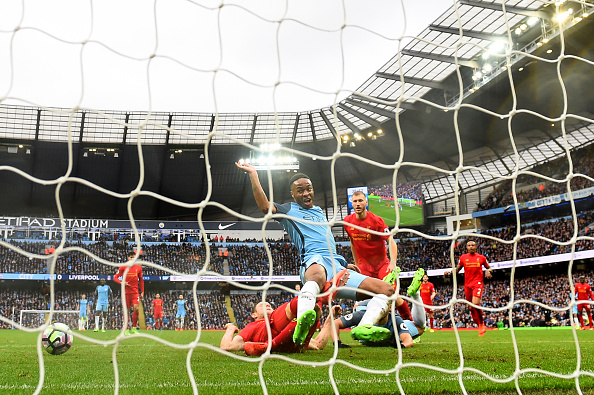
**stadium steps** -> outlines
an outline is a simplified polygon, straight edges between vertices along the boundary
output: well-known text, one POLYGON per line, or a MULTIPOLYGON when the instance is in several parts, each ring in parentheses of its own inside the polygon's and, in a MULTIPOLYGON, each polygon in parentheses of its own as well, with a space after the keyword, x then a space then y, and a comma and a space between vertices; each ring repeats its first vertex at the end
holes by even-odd
POLYGON ((226 276, 230 276, 229 264, 228 259, 224 259, 223 262, 223 275, 226 276))
POLYGON ((225 304, 229 318, 229 322, 234 323, 236 322, 236 320, 234 316, 234 312, 232 307, 231 300, 229 295, 226 295, 225 298, 225 304))

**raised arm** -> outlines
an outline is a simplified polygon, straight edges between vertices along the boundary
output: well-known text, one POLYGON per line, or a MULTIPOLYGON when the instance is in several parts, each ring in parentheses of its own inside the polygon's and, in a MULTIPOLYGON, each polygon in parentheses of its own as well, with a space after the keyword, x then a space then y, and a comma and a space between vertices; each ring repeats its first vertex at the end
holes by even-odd
POLYGON ((268 213, 269 207, 272 206, 272 214, 276 213, 276 208, 268 199, 262 187, 258 177, 257 170, 252 166, 246 163, 242 162, 235 162, 236 166, 242 171, 246 173, 250 177, 254 198, 258 206, 263 213, 268 213))

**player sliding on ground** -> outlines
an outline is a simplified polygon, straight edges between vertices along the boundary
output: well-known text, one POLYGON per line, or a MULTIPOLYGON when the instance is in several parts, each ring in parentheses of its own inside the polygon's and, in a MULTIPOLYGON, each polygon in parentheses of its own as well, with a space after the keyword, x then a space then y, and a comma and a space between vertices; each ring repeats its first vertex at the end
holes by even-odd
POLYGON ((317 304, 313 308, 313 324, 308 327, 301 325, 297 328, 298 324, 296 320, 298 298, 296 297, 273 310, 269 302, 260 302, 254 305, 251 316, 254 321, 248 324, 241 332, 238 327, 231 323, 225 325, 226 331, 221 341, 220 348, 227 351, 242 351, 251 356, 259 356, 266 352, 269 341, 265 319, 265 313, 268 317, 272 337, 271 346, 271 352, 299 352, 306 349, 317 349, 316 345, 310 345, 310 340, 314 333, 322 311, 317 304), (305 333, 297 333, 298 337, 304 339, 302 343, 298 345, 292 340, 296 330, 307 330, 305 333))
MULTIPOLYGON (((402 348, 408 348, 413 347, 414 341, 424 333, 426 322, 426 316, 422 300, 419 291, 421 284, 421 279, 424 274, 424 269, 419 268, 416 272, 410 285, 407 290, 408 295, 412 298, 414 302, 411 311, 413 320, 403 319, 396 310, 393 321, 389 310, 382 316, 378 324, 390 332, 389 338, 379 340, 369 339, 363 339, 359 341, 364 345, 371 346, 387 346, 398 347, 398 342, 402 348)), ((357 304, 354 312, 338 318, 334 320, 335 331, 329 326, 324 326, 318 335, 314 340, 319 349, 323 349, 326 345, 330 337, 340 345, 340 340, 335 338, 335 334, 338 334, 340 329, 348 328, 357 326, 363 317, 367 308, 368 299, 357 304)), ((340 313, 340 311, 335 311, 335 313, 340 313)))
MULTIPOLYGON (((316 298, 332 278, 340 271, 348 266, 344 258, 336 253, 336 245, 329 225, 322 209, 314 204, 314 187, 309 177, 301 173, 295 174, 291 179, 289 185, 294 202, 280 204, 269 201, 261 185, 256 169, 247 163, 237 162, 236 166, 249 175, 255 200, 262 213, 285 214, 289 218, 278 218, 302 257, 300 274, 303 286, 298 297, 297 316, 297 327, 293 339, 296 345, 303 345, 308 329, 315 324, 315 312, 316 298)), ((346 285, 349 289, 341 288, 335 296, 343 299, 361 300, 369 298, 369 294, 357 292, 356 289, 368 291, 376 295, 369 301, 367 310, 358 327, 352 330, 352 336, 357 339, 384 339, 390 336, 390 332, 384 328, 375 325, 387 309, 387 299, 395 293, 394 289, 386 282, 365 276, 353 270, 349 270, 349 276, 346 285)))

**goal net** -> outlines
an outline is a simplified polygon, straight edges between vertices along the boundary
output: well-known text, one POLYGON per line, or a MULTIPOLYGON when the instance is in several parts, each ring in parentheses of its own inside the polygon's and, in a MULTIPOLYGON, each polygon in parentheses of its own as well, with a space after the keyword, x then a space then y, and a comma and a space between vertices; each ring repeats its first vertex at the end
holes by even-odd
POLYGON ((72 329, 78 328, 79 311, 73 310, 21 310, 19 316, 19 326, 23 328, 38 328, 50 323, 57 322, 64 323, 72 329), (50 311, 52 314, 52 321, 48 322, 50 311))
MULTIPOLYGON (((79 268, 114 274, 127 257, 116 245, 105 255, 91 244, 75 241, 65 219, 103 210, 107 218, 124 212, 134 228, 127 236, 134 251, 143 249, 137 223, 147 218, 146 207, 173 206, 202 224, 195 241, 208 239, 204 219, 243 221, 265 225, 284 216, 260 213, 253 201, 251 185, 233 163, 243 158, 258 166, 265 192, 272 202, 292 201, 286 183, 297 170, 309 172, 328 221, 328 240, 344 236, 342 220, 347 213, 346 189, 350 187, 387 185, 379 200, 396 220, 390 232, 399 242, 399 264, 403 269, 398 292, 412 307, 420 304, 404 292, 418 266, 439 278, 456 267, 466 239, 472 238, 494 267, 495 281, 485 286, 485 294, 498 295, 479 306, 466 301, 460 276, 449 279, 439 289, 440 302, 433 306, 437 320, 452 328, 451 344, 438 358, 451 355, 446 364, 400 348, 376 353, 392 355, 388 367, 335 348, 331 354, 265 354, 257 359, 219 350, 218 343, 206 342, 202 324, 215 328, 220 320, 207 295, 197 293, 199 277, 224 275, 227 252, 205 243, 199 248, 181 247, 172 255, 141 263, 156 276, 193 276, 189 282, 196 338, 186 344, 171 342, 150 331, 136 336, 185 355, 170 364, 185 364, 187 392, 214 391, 225 368, 196 361, 193 354, 206 350, 213 359, 255 364, 258 370, 248 379, 231 378, 223 384, 233 392, 267 392, 287 386, 304 393, 319 385, 323 392, 466 392, 468 386, 489 392, 506 384, 521 394, 524 378, 533 378, 527 389, 536 390, 542 377, 553 380, 543 385, 581 391, 592 383, 591 347, 573 323, 576 275, 584 272, 591 283, 592 222, 590 202, 594 179, 587 146, 594 141, 591 86, 594 68, 592 1, 475 0, 289 2, 78 2, 65 0, 57 3, 6 1, 0 5, 0 143, 6 159, 0 166, 5 185, 3 217, 17 217, 7 211, 25 206, 61 219, 61 226, 26 237, 55 240, 50 254, 10 239, 17 236, 2 223, 0 245, 8 251, 2 267, 9 273, 31 272, 48 275, 50 300, 54 300, 56 275, 79 268), (560 338, 571 350, 558 358, 572 360, 571 367, 535 363, 522 332, 515 329, 528 310, 532 321, 564 322, 568 328, 560 338), (481 307, 494 327, 510 328, 507 337, 497 344, 470 342, 467 329, 473 327, 468 307, 481 307), (267 379, 278 362, 286 373, 286 384, 267 379), (420 184, 423 197, 398 189, 404 182, 420 184), (534 284, 529 272, 543 267, 555 268, 556 277, 540 273, 534 284), (406 215, 424 206, 426 211, 421 226, 406 215), (509 352, 505 358, 489 360, 490 349, 500 346, 509 352), (43 149, 60 143, 61 156, 50 159, 43 149), (547 224, 537 210, 559 205, 547 224), (175 174, 164 162, 189 158, 175 174), (63 166, 57 176, 42 166, 53 161, 63 166), (183 200, 196 185, 203 185, 193 200, 183 200), (97 157, 115 160, 103 168, 97 157), (203 382, 195 378, 204 372, 209 376, 203 382), (130 169, 125 180, 116 176, 130 169)), ((264 272, 243 274, 263 278, 263 285, 236 281, 233 271, 219 281, 267 300, 297 293, 291 286, 270 280, 287 264, 265 239, 264 272)), ((136 364, 123 331, 112 340, 75 332, 76 340, 112 347, 113 391, 124 389, 121 368, 136 364)), ((7 313, 0 321, 25 331, 46 329, 47 315, 76 329, 76 311, 22 310, 18 323, 7 313)), ((29 388, 42 393, 49 365, 38 351, 40 377, 29 388)), ((217 293, 212 300, 241 315, 235 300, 217 293)), ((90 229, 81 239, 103 240, 100 230, 90 229)), ((441 345, 424 337, 418 348, 435 349, 441 345)), ((150 219, 167 222, 157 208, 150 219)), ((547 344, 545 352, 552 353, 558 344, 547 344)), ((349 255, 348 242, 339 250, 349 255)), ((170 309, 176 296, 167 295, 170 309)))

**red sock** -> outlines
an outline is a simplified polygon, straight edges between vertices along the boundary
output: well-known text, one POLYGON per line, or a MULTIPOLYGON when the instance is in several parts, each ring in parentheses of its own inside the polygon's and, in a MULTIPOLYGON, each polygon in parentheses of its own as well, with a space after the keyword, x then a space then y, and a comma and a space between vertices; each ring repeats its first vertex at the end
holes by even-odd
POLYGON ((403 302, 400 306, 397 307, 397 311, 398 311, 403 320, 408 320, 413 321, 410 309, 408 304, 404 299, 403 302))
POLYGON ((433 329, 434 329, 434 318, 430 318, 430 328, 433 329))
POLYGON ((470 312, 474 322, 479 326, 480 326, 480 319, 478 314, 478 310, 476 308, 472 307, 470 307, 470 312))
POLYGON ((136 311, 134 311, 132 316, 132 320, 133 328, 136 328, 138 325, 138 319, 139 313, 136 311))
POLYGON ((296 321, 292 321, 275 337, 273 338, 271 347, 271 351, 275 351, 286 346, 288 344, 292 344, 293 338, 292 340, 293 332, 297 323, 296 321))
POLYGON ((584 327, 583 316, 583 315, 580 311, 578 315, 578 316, 581 328, 582 327, 584 327))
POLYGON ((588 313, 589 322, 589 326, 592 327, 593 327, 593 323, 594 324, 592 320, 592 314, 590 313, 588 313))
POLYGON ((297 315, 297 309, 298 297, 294 297, 291 301, 289 305, 291 313, 292 312, 296 317, 297 315))

